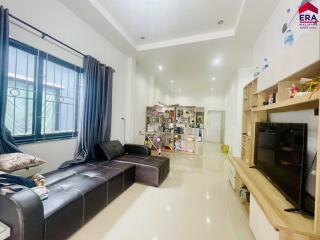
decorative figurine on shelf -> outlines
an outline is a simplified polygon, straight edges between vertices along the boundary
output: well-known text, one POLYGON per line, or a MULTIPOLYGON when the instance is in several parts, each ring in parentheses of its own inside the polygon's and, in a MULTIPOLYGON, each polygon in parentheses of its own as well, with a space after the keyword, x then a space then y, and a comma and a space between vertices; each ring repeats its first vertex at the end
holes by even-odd
POLYGON ((320 90, 320 76, 313 79, 303 78, 300 81, 301 84, 303 84, 302 91, 307 92, 315 92, 320 90))
POLYGON ((268 101, 266 105, 273 104, 277 102, 277 93, 273 93, 269 95, 269 97, 268 101))
POLYGON ((289 98, 291 99, 296 97, 298 92, 299 92, 299 88, 294 84, 292 84, 292 87, 288 89, 289 91, 289 98))
POLYGON ((270 94, 269 97, 268 104, 273 104, 274 103, 273 100, 273 94, 270 94))

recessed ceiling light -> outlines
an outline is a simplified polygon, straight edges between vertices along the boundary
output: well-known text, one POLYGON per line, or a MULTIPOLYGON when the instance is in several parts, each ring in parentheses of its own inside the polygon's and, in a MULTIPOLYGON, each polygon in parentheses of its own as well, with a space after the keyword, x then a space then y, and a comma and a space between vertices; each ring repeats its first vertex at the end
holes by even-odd
POLYGON ((216 79, 216 77, 212 77, 212 81, 215 81, 216 79))
POLYGON ((163 66, 161 65, 159 65, 158 68, 161 72, 163 70, 163 66))
POLYGON ((213 89, 215 88, 210 88, 211 91, 215 90, 213 89))
POLYGON ((211 218, 207 217, 206 219, 206 223, 209 224, 211 223, 211 218))
POLYGON ((171 85, 172 84, 176 82, 173 80, 170 81, 171 85))
POLYGON ((206 200, 208 200, 209 202, 210 198, 210 193, 208 191, 206 194, 206 200))
POLYGON ((182 92, 182 89, 178 89, 178 92, 182 92))
POLYGON ((171 211, 171 207, 169 206, 167 206, 166 209, 167 212, 170 212, 171 211))
POLYGON ((216 66, 220 64, 221 63, 221 59, 220 58, 216 58, 213 63, 214 66, 216 66))
POLYGON ((217 24, 220 25, 224 24, 224 20, 222 19, 218 21, 217 24))

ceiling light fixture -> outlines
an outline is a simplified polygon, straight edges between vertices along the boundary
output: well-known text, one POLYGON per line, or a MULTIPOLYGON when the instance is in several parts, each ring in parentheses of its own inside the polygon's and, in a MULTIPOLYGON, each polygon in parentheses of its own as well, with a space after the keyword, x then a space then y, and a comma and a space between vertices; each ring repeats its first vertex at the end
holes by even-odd
POLYGON ((161 72, 163 70, 163 66, 161 65, 159 65, 158 68, 161 72))
POLYGON ((178 92, 182 92, 182 89, 178 89, 178 92))
POLYGON ((206 194, 206 200, 208 200, 209 202, 210 198, 210 193, 208 191, 206 194))
POLYGON ((172 84, 176 82, 173 80, 170 81, 171 85, 172 84))
POLYGON ((218 66, 221 62, 221 58, 216 58, 213 63, 214 66, 218 66))
POLYGON ((171 211, 171 207, 169 206, 167 206, 166 209, 167 212, 170 212, 171 211))
POLYGON ((215 90, 213 89, 215 88, 210 88, 211 91, 215 90))
POLYGON ((215 81, 216 79, 216 77, 212 77, 212 81, 215 81))

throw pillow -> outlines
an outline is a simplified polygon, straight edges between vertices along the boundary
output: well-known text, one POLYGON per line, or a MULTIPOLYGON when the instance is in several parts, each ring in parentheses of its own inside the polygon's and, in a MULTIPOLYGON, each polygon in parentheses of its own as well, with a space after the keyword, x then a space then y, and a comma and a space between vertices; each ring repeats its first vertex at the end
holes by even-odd
POLYGON ((0 170, 3 171, 9 171, 9 172, 27 168, 41 165, 47 162, 37 157, 28 154, 20 153, 11 153, 9 154, 1 154, 0 157, 0 170))

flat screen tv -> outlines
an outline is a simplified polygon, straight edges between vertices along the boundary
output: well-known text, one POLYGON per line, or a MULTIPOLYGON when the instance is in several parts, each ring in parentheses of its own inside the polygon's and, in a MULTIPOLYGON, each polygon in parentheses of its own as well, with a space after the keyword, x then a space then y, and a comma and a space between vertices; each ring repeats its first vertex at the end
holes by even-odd
POLYGON ((273 185, 277 187, 293 205, 298 211, 304 211, 312 214, 314 211, 313 207, 306 209, 305 207, 305 203, 307 196, 305 190, 306 174, 308 170, 306 169, 307 153, 307 124, 281 123, 256 123, 255 153, 254 160, 256 168, 266 176, 271 181, 273 185))

